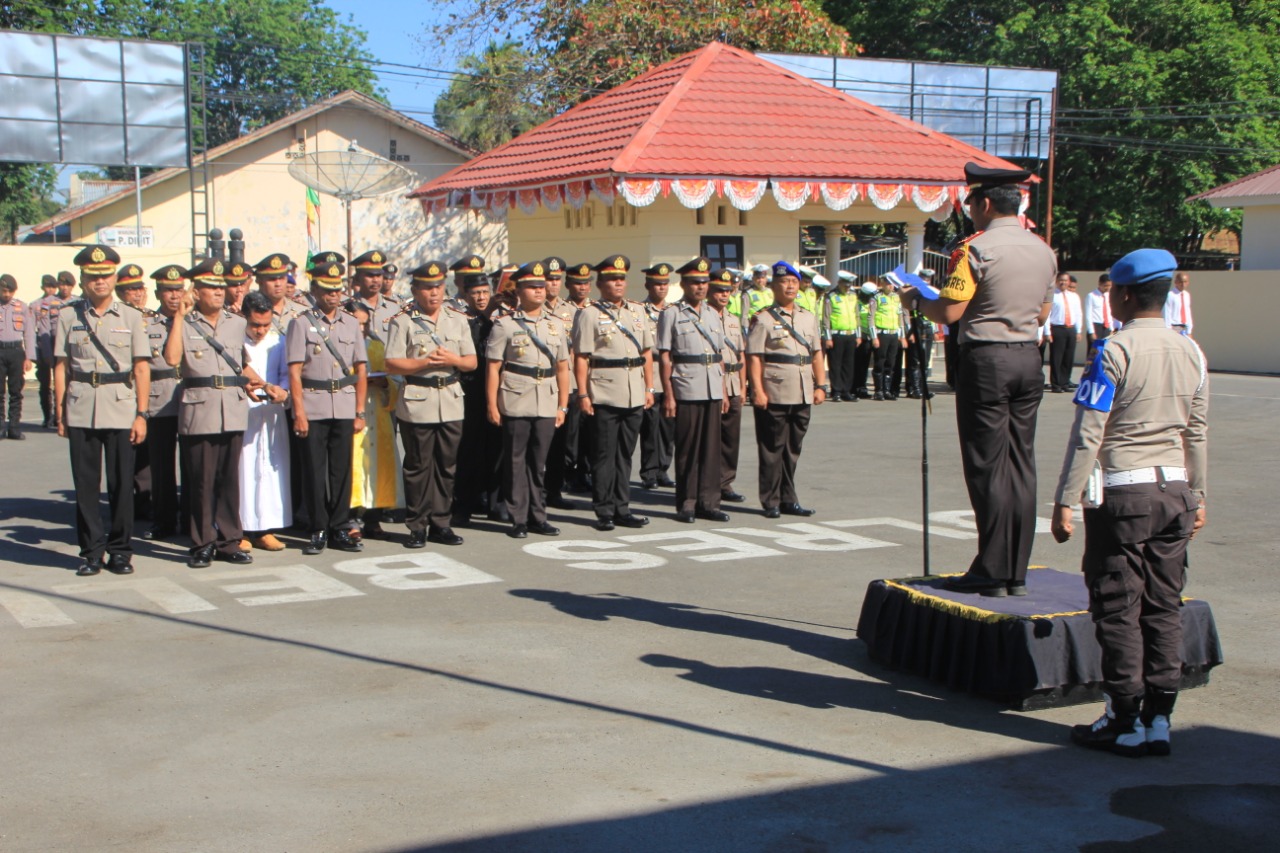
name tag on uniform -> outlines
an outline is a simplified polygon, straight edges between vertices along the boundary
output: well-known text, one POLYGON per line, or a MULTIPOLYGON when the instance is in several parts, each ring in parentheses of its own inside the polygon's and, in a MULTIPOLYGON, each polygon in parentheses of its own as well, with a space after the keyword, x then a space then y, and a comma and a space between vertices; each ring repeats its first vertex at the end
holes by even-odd
POLYGON ((609 325, 613 325, 613 319, 606 317, 601 317, 598 322, 602 326, 609 325))

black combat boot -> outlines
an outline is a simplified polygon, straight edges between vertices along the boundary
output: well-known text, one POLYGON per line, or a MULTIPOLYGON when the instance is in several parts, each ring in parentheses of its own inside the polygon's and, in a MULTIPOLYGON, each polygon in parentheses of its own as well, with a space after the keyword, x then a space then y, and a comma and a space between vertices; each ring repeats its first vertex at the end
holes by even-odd
POLYGON ((1154 756, 1167 756, 1171 754, 1170 737, 1170 719, 1177 697, 1177 691, 1148 687, 1143 704, 1141 718, 1145 731, 1147 752, 1154 756))
POLYGON ((1141 757, 1147 753, 1145 728, 1139 715, 1141 696, 1115 697, 1107 695, 1104 715, 1091 725, 1075 725, 1072 731, 1072 739, 1076 744, 1091 748, 1108 750, 1116 754, 1128 757, 1141 757))

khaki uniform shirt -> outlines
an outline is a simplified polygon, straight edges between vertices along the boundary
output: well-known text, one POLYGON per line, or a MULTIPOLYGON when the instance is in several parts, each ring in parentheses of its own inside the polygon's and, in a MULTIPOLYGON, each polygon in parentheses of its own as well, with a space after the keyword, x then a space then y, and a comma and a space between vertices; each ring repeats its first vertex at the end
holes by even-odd
POLYGON ((25 360, 36 360, 36 325, 33 313, 24 302, 12 297, 8 303, 0 307, 0 342, 22 344, 25 360))
POLYGON ((565 299, 557 299, 554 305, 549 302, 545 305, 543 310, 561 321, 566 331, 566 343, 570 349, 570 391, 571 397, 578 393, 576 376, 572 366, 572 356, 571 335, 578 313, 582 309, 565 299))
POLYGON ((132 382, 93 384, 72 380, 72 372, 99 373, 130 372, 136 360, 146 360, 151 356, 142 313, 114 298, 109 307, 99 316, 87 302, 78 301, 63 308, 59 313, 54 348, 54 357, 66 359, 65 424, 69 427, 100 429, 131 429, 140 407, 132 382), (93 330, 105 349, 112 354, 118 366, 113 368, 90 338, 88 328, 93 330), (81 321, 77 306, 82 306, 87 327, 81 321))
MULTIPOLYGON (((821 357, 822 347, 816 315, 794 304, 790 314, 774 306, 763 309, 754 317, 747 337, 747 354, 768 356, 773 355, 787 356, 821 357), (793 326, 797 334, 808 343, 808 349, 798 341, 779 318, 793 326)), ((761 364, 764 389, 771 405, 808 405, 813 403, 814 380, 812 364, 766 363, 761 364)))
POLYGON ((368 336, 386 345, 389 339, 389 332, 391 321, 399 314, 403 307, 400 303, 392 303, 387 297, 381 296, 376 306, 371 305, 363 299, 357 297, 347 301, 345 307, 354 313, 356 308, 364 309, 370 316, 368 327, 368 336))
POLYGON ((309 310, 308 306, 286 298, 278 311, 273 308, 273 328, 283 338, 287 338, 287 330, 293 319, 304 314, 309 310))
POLYGON ((193 379, 220 376, 228 380, 236 376, 227 360, 212 347, 205 337, 212 338, 224 347, 226 353, 242 371, 245 364, 244 348, 247 320, 224 309, 215 326, 196 310, 186 315, 182 332, 183 353, 180 369, 185 383, 178 410, 180 435, 208 435, 245 431, 248 421, 248 397, 245 388, 231 385, 224 387, 190 387, 189 381, 193 379))
POLYGON ((959 322, 959 344, 979 341, 1009 343, 1037 340, 1038 315, 1042 305, 1052 301, 1053 284, 1057 271, 1056 257, 1045 242, 1022 227, 1016 217, 1003 217, 991 223, 990 227, 956 249, 952 256, 953 269, 941 290, 942 297, 968 302, 959 322))
MULTIPOLYGON (((1203 500, 1207 489, 1207 416, 1209 392, 1208 367, 1202 352, 1191 339, 1165 327, 1162 318, 1133 320, 1109 338, 1101 351, 1102 371, 1115 388, 1110 411, 1099 411, 1082 405, 1078 406, 1056 494, 1058 504, 1078 505, 1096 459, 1105 471, 1124 471, 1155 466, 1186 467, 1189 487, 1203 500)), ((1079 394, 1090 395, 1089 382, 1082 380, 1079 394)))
POLYGON ((721 317, 724 330, 724 344, 722 351, 726 381, 726 392, 730 398, 743 396, 745 385, 745 345, 740 318, 726 311, 721 317))
MULTIPOLYGON (((653 337, 643 308, 639 302, 624 301, 620 308, 600 300, 579 311, 572 334, 572 342, 574 353, 594 359, 639 359, 652 348, 653 337), (629 332, 631 337, 619 331, 619 324, 629 332), (631 338, 639 344, 639 350, 631 338)), ((587 394, 594 404, 623 408, 644 407, 646 390, 642 364, 631 368, 594 366, 589 369, 587 394)))
POLYGON ((502 361, 504 366, 497 396, 499 412, 506 417, 554 418, 558 407, 558 385, 555 373, 557 364, 570 358, 568 329, 559 318, 549 315, 544 308, 537 318, 530 317, 522 311, 499 319, 494 325, 486 345, 486 358, 490 361, 502 361), (505 365, 520 365, 550 370, 550 375, 544 379, 523 375, 505 369, 505 365), (532 335, 536 335, 551 353, 552 360, 533 342, 532 335), (522 321, 527 329, 522 327, 518 321, 522 321))
MULTIPOLYGON (((355 373, 356 364, 367 363, 365 344, 359 322, 351 315, 339 309, 332 321, 316 308, 301 314, 290 323, 286 337, 286 359, 288 364, 302 363, 302 379, 326 382, 335 382, 355 373), (325 341, 327 336, 342 360, 342 364, 336 361, 325 341)), ((353 420, 357 410, 356 387, 354 383, 332 390, 301 389, 306 419, 311 420, 343 419, 353 420)))
MULTIPOLYGON (((438 348, 436 337, 444 348, 461 356, 477 354, 471 330, 466 318, 451 309, 441 307, 437 322, 433 323, 415 306, 391 320, 386 348, 387 359, 412 358, 426 358, 438 348)), ((406 422, 423 424, 453 422, 464 419, 464 388, 460 380, 440 388, 416 385, 406 383, 396 409, 396 417, 406 422)), ((412 375, 440 380, 463 375, 453 367, 422 370, 412 375)))
POLYGON ((36 347, 37 355, 42 362, 53 363, 53 346, 59 312, 62 306, 66 304, 56 293, 41 298, 31 305, 32 313, 35 323, 36 347))
POLYGON ((724 331, 719 313, 704 300, 696 310, 684 302, 672 304, 663 311, 658 321, 657 348, 659 352, 668 352, 672 355, 671 386, 677 400, 684 401, 722 400, 724 396, 724 372, 722 364, 710 361, 711 357, 718 355, 723 359, 724 331), (697 356, 706 359, 699 363, 678 363, 680 356, 697 356))
POLYGON ((175 417, 179 415, 180 381, 177 375, 172 378, 157 378, 157 371, 172 371, 176 370, 165 361, 164 352, 173 320, 158 312, 146 312, 146 330, 149 342, 151 375, 150 384, 150 398, 148 408, 150 417, 175 417))

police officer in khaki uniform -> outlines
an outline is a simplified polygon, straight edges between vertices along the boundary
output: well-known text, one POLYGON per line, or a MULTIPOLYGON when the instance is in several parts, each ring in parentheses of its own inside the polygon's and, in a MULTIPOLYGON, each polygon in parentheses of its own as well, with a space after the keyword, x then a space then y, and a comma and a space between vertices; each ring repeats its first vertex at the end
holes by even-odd
MULTIPOLYGON (((459 446, 452 515, 454 526, 468 526, 473 513, 484 511, 494 520, 510 522, 510 518, 500 506, 500 463, 502 439, 500 428, 488 422, 486 385, 488 369, 478 369, 462 375, 464 413, 462 437, 459 446)), ((493 323, 489 316, 492 292, 488 276, 482 273, 463 275, 460 280, 465 308, 458 313, 468 327, 474 350, 482 354, 493 323)))
POLYGON ((390 302, 399 308, 404 306, 404 301, 396 292, 396 281, 400 273, 398 266, 393 263, 387 263, 383 265, 383 283, 382 294, 384 299, 390 302))
POLYGON ((593 485, 593 505, 597 518, 597 529, 607 531, 618 525, 635 528, 648 525, 648 518, 630 513, 629 495, 632 460, 643 411, 653 406, 652 334, 641 303, 625 300, 626 276, 631 264, 626 256, 614 255, 594 267, 601 298, 578 313, 572 339, 581 412, 594 418, 595 454, 592 467, 593 485))
POLYGON ((760 499, 767 518, 776 518, 781 515, 812 516, 815 511, 799 505, 795 486, 795 473, 811 414, 811 405, 821 405, 829 388, 825 383, 825 368, 817 318, 814 314, 794 304, 799 288, 800 273, 790 264, 781 260, 773 265, 771 285, 773 301, 754 316, 747 340, 748 366, 758 446, 760 499))
POLYGON ((1085 545, 1082 566, 1101 655, 1107 710, 1094 724, 1073 727, 1074 742, 1127 755, 1170 755, 1170 719, 1182 677, 1181 593, 1186 577, 1188 542, 1206 522, 1208 375, 1205 357, 1193 340, 1165 327, 1162 312, 1177 262, 1167 250, 1145 249, 1128 254, 1112 267, 1111 310, 1124 328, 1099 343, 1099 351, 1074 396, 1078 408, 1059 480, 1051 530, 1060 543, 1073 534, 1072 509, 1089 490, 1093 496, 1084 509, 1085 545), (1101 480, 1101 489, 1085 489, 1092 475, 1101 480))
POLYGON ((0 275, 0 405, 5 401, 5 386, 7 385, 8 419, 7 431, 0 423, 0 437, 21 440, 25 438, 21 430, 22 396, 25 384, 25 374, 31 367, 36 358, 36 323, 26 304, 14 297, 18 285, 12 275, 0 275))
MULTIPOLYGON (((577 508, 573 502, 563 496, 568 485, 566 473, 575 468, 578 438, 577 429, 581 415, 577 405, 575 377, 571 368, 569 372, 570 386, 569 410, 562 424, 556 428, 547 458, 545 480, 546 506, 557 509, 570 510, 577 508)), ((561 258, 553 256, 544 260, 546 284, 546 301, 542 311, 560 320, 566 330, 572 329, 579 308, 563 297, 563 289, 566 278, 566 262, 561 258)))
POLYGON ((690 261, 677 270, 684 297, 664 310, 658 321, 656 347, 660 354, 664 418, 674 422, 677 522, 692 523, 697 518, 722 522, 730 517, 720 510, 722 449, 721 424, 726 402, 725 379, 723 368, 724 330, 719 314, 706 300, 712 264, 703 256, 690 261))
POLYGON ((117 299, 141 311, 146 308, 146 299, 144 271, 138 264, 123 264, 117 271, 117 283, 115 289, 117 299))
MULTIPOLYGON (((118 267, 115 291, 118 300, 142 312, 147 317, 145 282, 143 269, 138 264, 128 263, 118 267)), ((135 518, 142 519, 151 517, 151 473, 147 442, 134 447, 135 464, 133 482, 135 518)))
POLYGON ((530 531, 553 537, 561 532, 547 521, 544 497, 544 474, 555 431, 563 425, 570 392, 568 330, 562 321, 546 312, 546 266, 540 261, 523 265, 513 275, 518 301, 517 311, 496 321, 485 348, 488 365, 487 399, 488 419, 503 428, 503 498, 513 525, 508 535, 524 539, 530 531))
POLYGON ((306 312, 306 307, 288 298, 289 285, 288 278, 291 262, 287 255, 274 253, 267 256, 253 266, 254 277, 258 288, 271 302, 273 311, 273 325, 277 333, 284 337, 291 322, 294 318, 306 312))
POLYGON ((465 318, 444 306, 445 263, 431 260, 409 273, 414 302, 392 320, 386 354, 388 372, 404 376, 405 386, 396 410, 404 450, 403 469, 407 527, 411 533, 406 548, 423 548, 428 541, 445 545, 460 545, 464 541, 450 527, 459 449, 462 438, 465 409, 462 376, 477 369, 475 345, 465 318))
POLYGON ((253 277, 253 269, 243 261, 227 262, 224 270, 225 294, 224 308, 234 314, 243 316, 243 299, 248 291, 250 282, 253 277))
POLYGON ((387 299, 383 293, 385 255, 377 250, 372 250, 353 259, 351 266, 354 276, 352 282, 354 294, 344 305, 345 309, 354 314, 359 308, 369 314, 368 335, 385 345, 388 341, 390 322, 400 311, 402 306, 387 299))
POLYGON ((54 346, 55 362, 54 382, 59 435, 69 439, 73 482, 76 491, 78 543, 84 563, 76 570, 79 576, 96 575, 103 567, 116 574, 132 573, 133 494, 130 487, 135 446, 145 441, 147 427, 150 353, 142 313, 114 299, 113 287, 120 257, 112 247, 93 244, 76 255, 74 262, 80 268, 83 297, 60 310, 54 346), (100 511, 101 476, 104 456, 111 521, 109 532, 104 535, 100 511))
POLYGON ((179 310, 172 320, 165 350, 167 364, 180 370, 183 390, 178 412, 178 426, 189 501, 191 550, 187 566, 194 568, 208 567, 213 559, 238 564, 252 563, 252 556, 240 548, 243 535, 240 512, 240 464, 244 432, 248 423, 248 389, 264 387, 263 381, 245 361, 244 347, 247 324, 244 318, 225 309, 225 263, 211 258, 191 269, 188 275, 194 286, 192 311, 179 310))
MULTIPOLYGON (((579 400, 580 396, 574 360, 571 356, 571 402, 564 428, 566 432, 566 470, 565 477, 568 492, 591 494, 591 466, 594 453, 594 430, 590 418, 583 413, 579 400)), ((564 308, 573 308, 572 321, 569 325, 570 333, 570 347, 572 353, 572 330, 576 322, 578 313, 590 304, 592 265, 588 263, 578 263, 566 267, 564 308)))
MULTIPOLYGON (((177 531, 180 512, 176 458, 179 440, 178 413, 181 390, 178 368, 171 366, 166 359, 165 349, 174 318, 182 311, 186 272, 181 266, 170 264, 150 274, 155 284, 154 294, 160 306, 158 311, 144 311, 150 354, 150 386, 147 439, 145 444, 150 470, 150 485, 153 526, 142 535, 145 540, 159 541, 172 537, 177 531)), ((189 499, 189 494, 182 497, 183 504, 189 499)))
POLYGON ((721 418, 721 501, 738 503, 745 502, 745 497, 734 489, 739 456, 741 419, 745 386, 745 345, 740 318, 729 311, 737 291, 738 283, 733 272, 725 268, 718 268, 711 271, 707 301, 719 316, 724 332, 724 345, 721 351, 727 403, 721 418))
MULTIPOLYGON (((953 253, 947 279, 937 300, 923 302, 919 307, 933 323, 958 323, 959 350, 956 377, 957 421, 963 467, 979 535, 978 552, 965 574, 943 582, 949 589, 993 596, 1026 595, 1025 579, 1036 525, 1036 476, 1034 442, 1037 415, 1043 392, 1043 377, 1037 345, 1037 330, 1048 318, 1056 269, 1055 255, 1041 239, 1023 228, 1017 216, 1022 194, 1016 185, 1028 181, 1029 171, 986 169, 970 162, 964 171, 971 188, 966 203, 978 233, 960 244, 953 253)), ((901 294, 906 305, 919 301, 908 287, 901 294)))
POLYGON ((58 312, 65 302, 59 294, 59 282, 54 276, 46 274, 42 278, 43 297, 31 304, 31 315, 34 320, 36 340, 36 376, 39 387, 40 401, 43 419, 42 427, 47 429, 55 425, 52 377, 53 363, 53 341, 58 312))
POLYGON ((485 259, 477 254, 470 254, 454 261, 448 268, 453 275, 454 289, 454 296, 452 300, 446 300, 459 310, 465 310, 466 306, 463 294, 467 285, 477 277, 485 274, 485 259))
MULTIPOLYGON (((640 473, 642 488, 671 487, 677 485, 667 474, 673 458, 674 420, 663 416, 664 404, 664 389, 659 385, 654 387, 654 404, 644 411, 640 432, 640 473)), ((656 340, 658 319, 667 306, 666 298, 670 286, 671 264, 659 263, 640 271, 645 275, 644 285, 648 293, 646 299, 642 304, 651 334, 656 340)))
POLYGON ((294 415, 293 431, 300 439, 300 456, 294 458, 302 470, 302 494, 311 535, 303 554, 317 554, 329 546, 345 551, 361 551, 364 545, 349 531, 352 487, 352 461, 354 434, 365 427, 364 402, 367 398, 367 358, 362 330, 355 316, 341 310, 344 268, 343 263, 322 261, 308 270, 315 307, 292 320, 286 334, 286 360, 289 364, 291 401, 294 415))

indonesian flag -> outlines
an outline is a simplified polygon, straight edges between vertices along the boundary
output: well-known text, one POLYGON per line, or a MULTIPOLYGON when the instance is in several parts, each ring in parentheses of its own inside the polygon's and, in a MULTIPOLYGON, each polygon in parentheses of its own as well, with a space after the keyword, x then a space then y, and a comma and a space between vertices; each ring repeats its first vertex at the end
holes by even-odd
POLYGON ((319 211, 320 203, 317 191, 309 187, 306 192, 306 210, 307 260, 306 267, 309 268, 312 257, 318 250, 319 211))

